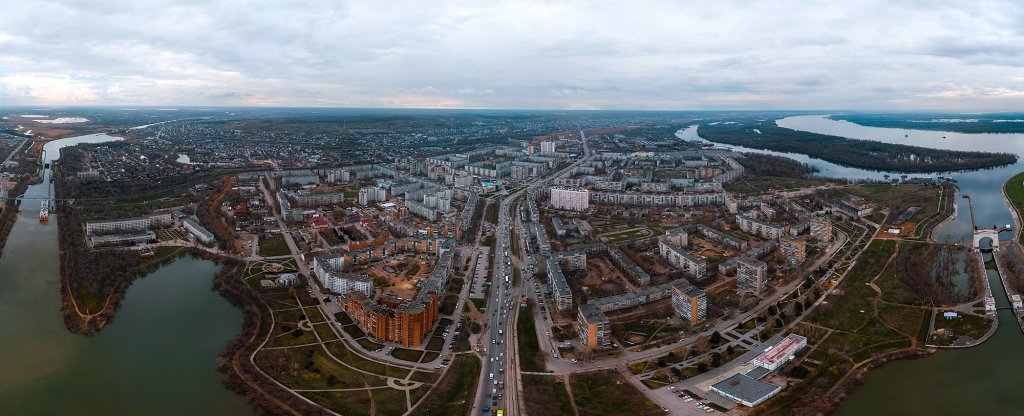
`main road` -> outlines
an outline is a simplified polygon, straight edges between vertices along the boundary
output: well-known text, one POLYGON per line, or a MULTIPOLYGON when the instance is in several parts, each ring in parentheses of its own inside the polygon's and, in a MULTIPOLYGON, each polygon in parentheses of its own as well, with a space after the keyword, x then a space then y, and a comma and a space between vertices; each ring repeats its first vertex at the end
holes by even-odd
POLYGON ((516 415, 521 413, 521 398, 518 356, 517 351, 516 322, 519 312, 518 306, 526 291, 523 278, 513 282, 513 267, 509 251, 510 235, 512 224, 511 209, 525 192, 533 192, 544 186, 554 178, 559 177, 589 159, 590 153, 585 134, 581 131, 581 140, 584 152, 583 157, 565 168, 505 197, 499 205, 499 218, 495 231, 493 269, 491 289, 486 312, 489 317, 488 337, 484 338, 488 344, 484 346, 487 351, 477 395, 478 405, 474 409, 482 409, 484 405, 491 409, 501 409, 508 415, 516 415))

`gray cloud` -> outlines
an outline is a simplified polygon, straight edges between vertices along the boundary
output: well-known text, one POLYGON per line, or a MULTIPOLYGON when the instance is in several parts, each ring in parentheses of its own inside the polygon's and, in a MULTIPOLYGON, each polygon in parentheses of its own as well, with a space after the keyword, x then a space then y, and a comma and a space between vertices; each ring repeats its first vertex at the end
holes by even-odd
POLYGON ((0 15, 0 102, 5 104, 204 105, 304 105, 429 107, 660 109, 747 109, 764 108, 887 109, 891 108, 996 110, 1019 109, 1024 103, 1020 66, 1024 66, 1024 10, 1015 0, 935 3, 924 8, 916 1, 812 2, 792 0, 765 2, 582 1, 407 1, 369 2, 314 0, 296 3, 232 0, 144 0, 133 2, 95 0, 11 1, 0 15))

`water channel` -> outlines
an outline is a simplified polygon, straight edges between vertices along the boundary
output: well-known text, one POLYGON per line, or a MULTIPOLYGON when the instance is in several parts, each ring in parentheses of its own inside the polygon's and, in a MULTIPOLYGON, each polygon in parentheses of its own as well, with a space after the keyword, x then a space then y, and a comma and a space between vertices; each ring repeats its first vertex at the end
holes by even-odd
MULTIPOLYGON (((1003 309, 998 312, 1000 326, 992 338, 974 348, 941 351, 928 357, 894 362, 868 372, 863 385, 856 389, 835 414, 839 416, 880 415, 1024 415, 1024 405, 1020 401, 1019 383, 1024 375, 1024 335, 1010 311, 1003 309)), ((869 127, 843 121, 832 120, 824 116, 796 116, 778 120, 777 124, 782 127, 845 137, 946 149, 1012 152, 1024 158, 1024 134, 969 134, 933 131, 869 127)), ((961 194, 969 194, 973 198, 975 217, 979 226, 1013 224, 1012 218, 1000 194, 1001 186, 1009 177, 1024 170, 1024 161, 1010 166, 969 172, 935 173, 956 179, 961 194)), ((883 180, 886 173, 898 177, 898 174, 845 167, 801 154, 779 153, 733 146, 721 146, 737 150, 786 156, 817 167, 820 175, 840 178, 873 179, 883 180)), ((959 216, 940 230, 937 236, 940 241, 970 243, 972 228, 966 199, 958 198, 959 216)), ((987 270, 988 276, 998 306, 1008 306, 1008 300, 998 275, 994 270, 987 270)), ((689 140, 699 140, 695 126, 677 132, 678 137, 689 140)), ((912 178, 933 175, 907 175, 912 178)))
MULTIPOLYGON (((91 337, 67 332, 62 320, 57 232, 58 216, 52 216, 49 223, 39 224, 36 202, 26 202, 0 260, 0 413, 14 415, 99 415, 122 414, 155 415, 244 415, 253 413, 245 400, 224 388, 216 371, 216 358, 228 340, 240 330, 242 313, 210 289, 212 278, 219 269, 215 263, 191 258, 182 258, 137 281, 129 290, 117 315, 103 331, 91 337)), ((60 145, 112 140, 91 135, 46 146, 48 159, 56 159, 60 145)), ((28 187, 27 196, 45 197, 49 183, 45 182, 28 187)))

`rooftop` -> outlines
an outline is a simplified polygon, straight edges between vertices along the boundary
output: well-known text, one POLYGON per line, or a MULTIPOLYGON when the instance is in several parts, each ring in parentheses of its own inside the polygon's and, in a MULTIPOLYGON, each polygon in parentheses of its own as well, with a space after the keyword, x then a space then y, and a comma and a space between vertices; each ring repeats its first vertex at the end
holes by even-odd
POLYGON ((806 338, 802 336, 794 334, 790 334, 776 345, 758 356, 755 360, 766 366, 770 366, 781 361, 785 361, 806 345, 806 338))
POLYGON ((758 403, 773 395, 782 388, 776 385, 764 382, 743 374, 735 374, 727 379, 712 385, 712 389, 719 391, 748 403, 758 403))

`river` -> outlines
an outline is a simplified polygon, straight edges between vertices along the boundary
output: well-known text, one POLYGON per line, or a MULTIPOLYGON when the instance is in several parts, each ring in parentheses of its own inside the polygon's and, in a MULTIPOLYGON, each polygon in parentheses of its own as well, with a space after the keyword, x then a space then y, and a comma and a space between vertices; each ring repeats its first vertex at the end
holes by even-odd
MULTIPOLYGON (((190 258, 174 261, 135 283, 129 290, 117 315, 104 330, 91 337, 67 332, 62 319, 56 215, 46 224, 39 224, 34 203, 28 203, 20 214, 0 261, 0 413, 14 415, 99 415, 122 414, 155 415, 244 415, 253 413, 245 400, 224 388, 216 369, 216 358, 229 339, 239 332, 242 322, 242 313, 211 290, 211 280, 219 268, 212 262, 190 258)), ((25 194, 31 196, 46 196, 48 183, 44 182, 30 187, 25 194)), ((98 139, 84 139, 77 142, 105 141, 98 139)))
MULTIPOLYGON (((868 372, 863 385, 855 390, 836 412, 836 416, 883 415, 1024 415, 1024 407, 1020 400, 1019 382, 1024 371, 1024 335, 1010 311, 1003 309, 998 314, 1000 324, 995 334, 979 346, 965 349, 945 350, 924 358, 894 362, 868 372)), ((782 127, 838 136, 945 149, 1012 152, 1024 158, 1024 134, 975 134, 868 127, 844 121, 831 120, 824 116, 795 116, 778 120, 777 124, 782 127)), ((1019 162, 1010 166, 976 171, 935 174, 956 178, 961 193, 972 196, 976 221, 979 226, 1014 224, 1000 193, 1001 186, 1009 177, 1024 170, 1024 163, 1019 162)), ((722 146, 737 150, 783 155, 817 167, 820 175, 843 178, 884 179, 884 173, 841 166, 800 154, 786 154, 732 146, 722 146)), ((959 217, 939 230, 938 240, 970 243, 972 228, 966 199, 958 198, 959 217)), ((1008 299, 996 271, 988 270, 988 278, 999 306, 1009 305, 1008 299)), ((677 132, 678 137, 689 140, 698 140, 695 126, 677 132)), ((932 175, 908 175, 914 177, 932 175)))

